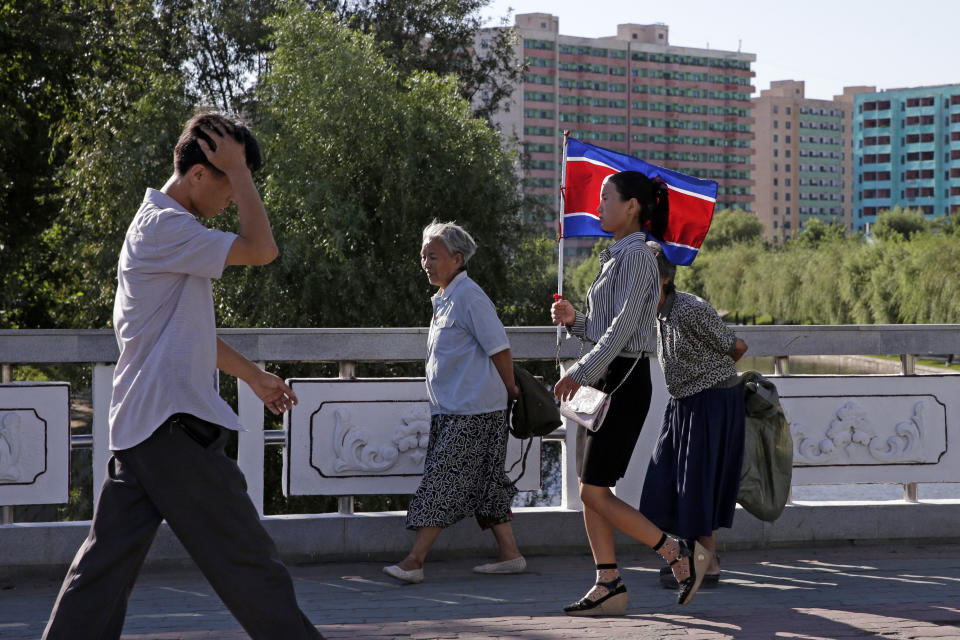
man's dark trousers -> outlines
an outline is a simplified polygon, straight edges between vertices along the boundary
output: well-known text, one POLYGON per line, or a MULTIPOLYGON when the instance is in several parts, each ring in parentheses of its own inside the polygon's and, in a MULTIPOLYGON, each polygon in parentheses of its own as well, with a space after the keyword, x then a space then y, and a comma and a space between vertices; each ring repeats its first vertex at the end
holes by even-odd
POLYGON ((43 639, 104 640, 120 638, 129 596, 161 521, 165 519, 227 607, 253 639, 316 639, 322 637, 298 607, 291 578, 247 493, 245 479, 234 461, 223 453, 229 431, 216 425, 180 413, 167 420, 146 441, 130 449, 113 452, 90 532, 68 571, 43 639))

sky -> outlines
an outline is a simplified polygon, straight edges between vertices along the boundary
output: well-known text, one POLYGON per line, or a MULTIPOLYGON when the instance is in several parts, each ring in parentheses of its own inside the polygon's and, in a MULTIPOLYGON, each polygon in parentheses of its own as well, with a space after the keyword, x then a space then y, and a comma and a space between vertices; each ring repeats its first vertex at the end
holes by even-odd
POLYGON ((641 0, 493 0, 482 12, 486 26, 494 26, 512 10, 510 25, 516 13, 544 12, 558 16, 561 35, 589 37, 615 36, 617 23, 668 24, 670 45, 756 53, 757 59, 753 64, 755 97, 774 80, 804 80, 807 98, 830 99, 846 86, 875 86, 878 90, 944 84, 960 84, 960 0, 806 0, 802 2, 778 0, 668 0, 660 3, 641 0))

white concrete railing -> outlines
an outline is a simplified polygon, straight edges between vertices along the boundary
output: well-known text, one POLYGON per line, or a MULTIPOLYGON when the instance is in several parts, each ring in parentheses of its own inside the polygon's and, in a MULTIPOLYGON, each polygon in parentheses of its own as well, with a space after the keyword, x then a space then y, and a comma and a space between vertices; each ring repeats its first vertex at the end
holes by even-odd
MULTIPOLYGON (((959 377, 924 376, 912 378, 915 357, 960 352, 960 325, 875 325, 871 326, 738 326, 735 331, 749 343, 751 355, 776 357, 778 384, 795 436, 795 484, 894 482, 905 484, 905 497, 916 497, 915 483, 960 481, 960 448, 949 449, 948 443, 960 441, 959 377), (900 355, 901 376, 787 376, 790 355, 872 355, 900 355)), ((391 329, 221 329, 220 335, 254 362, 337 362, 342 378, 353 378, 356 362, 423 361, 426 347, 426 328, 391 329)), ((113 365, 118 354, 113 332, 108 330, 0 330, 0 359, 7 382, 10 364, 90 363, 93 367, 93 467, 95 488, 101 485, 107 458, 107 414, 113 365)), ((263 431, 263 405, 243 383, 238 384, 238 414, 249 430, 240 434, 238 459, 255 503, 262 509, 263 489, 263 450, 266 439, 275 439, 281 434, 263 431)), ((635 505, 666 400, 661 376, 654 372, 655 396, 630 469, 616 491, 635 505)), ((556 352, 554 327, 525 327, 508 329, 514 357, 519 360, 552 360, 556 352)), ((573 472, 574 430, 567 431, 563 459, 563 508, 580 509, 573 472)), ((563 343, 561 358, 575 358, 580 348, 574 339, 563 343)), ((0 478, 0 505, 4 504, 3 482, 0 478)), ((349 500, 343 500, 341 510, 349 512, 349 500)))

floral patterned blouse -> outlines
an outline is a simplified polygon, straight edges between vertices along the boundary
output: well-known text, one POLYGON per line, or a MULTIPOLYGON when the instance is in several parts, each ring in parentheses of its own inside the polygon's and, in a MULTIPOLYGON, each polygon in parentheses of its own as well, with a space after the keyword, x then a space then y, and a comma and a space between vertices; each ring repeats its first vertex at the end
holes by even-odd
POLYGON ((668 391, 675 398, 687 397, 724 382, 737 374, 734 361, 730 355, 736 343, 736 336, 708 302, 694 295, 679 291, 667 295, 658 317, 658 356, 665 378, 668 391))

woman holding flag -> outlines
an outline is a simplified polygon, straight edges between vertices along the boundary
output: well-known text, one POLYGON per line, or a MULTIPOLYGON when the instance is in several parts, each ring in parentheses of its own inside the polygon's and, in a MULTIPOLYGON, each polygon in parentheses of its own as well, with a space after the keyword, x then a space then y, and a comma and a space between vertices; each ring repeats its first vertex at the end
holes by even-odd
POLYGON ((595 585, 579 600, 563 608, 571 616, 624 615, 627 605, 627 591, 618 571, 614 543, 615 528, 652 547, 670 564, 679 584, 678 603, 687 604, 696 592, 711 555, 702 545, 668 536, 639 512, 615 496, 610 489, 624 476, 649 407, 652 393, 648 355, 655 352, 656 327, 655 317, 661 291, 656 259, 647 243, 646 231, 663 238, 669 214, 666 186, 636 171, 622 171, 608 177, 602 187, 598 212, 602 230, 612 234, 614 243, 600 254, 600 270, 587 294, 587 313, 578 312, 565 300, 557 300, 550 310, 553 324, 564 324, 577 336, 595 345, 566 371, 553 390, 559 400, 570 399, 582 385, 591 385, 611 394, 609 410, 600 428, 594 432, 579 426, 577 436, 577 469, 586 530, 597 570, 595 585))

